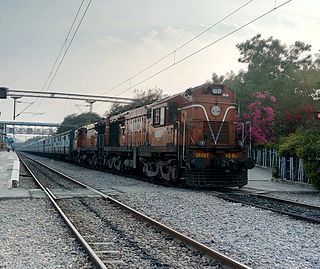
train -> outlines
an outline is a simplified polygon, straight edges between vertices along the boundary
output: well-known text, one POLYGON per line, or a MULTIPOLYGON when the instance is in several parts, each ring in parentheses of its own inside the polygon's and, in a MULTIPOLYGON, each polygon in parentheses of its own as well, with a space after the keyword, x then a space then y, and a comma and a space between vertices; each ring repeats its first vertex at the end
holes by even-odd
POLYGON ((248 183, 248 170, 254 168, 255 162, 250 156, 250 128, 246 128, 247 123, 237 122, 237 108, 235 92, 223 84, 206 83, 199 86, 189 88, 182 92, 162 99, 151 104, 129 110, 113 116, 108 116, 101 121, 46 138, 25 146, 21 150, 27 152, 69 161, 94 167, 141 175, 150 180, 159 181, 170 184, 184 184, 191 187, 204 188, 242 187, 248 183))

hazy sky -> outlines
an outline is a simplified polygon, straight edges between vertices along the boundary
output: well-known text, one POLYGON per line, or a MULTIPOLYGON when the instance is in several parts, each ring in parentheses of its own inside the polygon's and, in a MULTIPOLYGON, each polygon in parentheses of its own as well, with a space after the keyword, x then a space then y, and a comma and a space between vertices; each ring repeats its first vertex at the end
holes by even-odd
MULTIPOLYGON (((114 96, 173 63, 174 57, 169 58, 114 90, 110 89, 172 51, 243 4, 248 0, 142 0, 138 1, 126 0, 93 0, 79 30, 49 91, 76 93, 103 94, 114 96)), ((0 0, 0 32, 1 36, 0 47, 0 85, 13 89, 41 91, 82 0, 0 0)), ((311 44, 314 53, 320 50, 319 28, 320 24, 320 0, 294 0, 236 33, 224 39, 168 70, 136 87, 143 90, 156 87, 163 89, 165 94, 173 94, 203 83, 211 78, 212 73, 224 74, 232 70, 237 71, 245 66, 238 63, 239 53, 235 46, 259 33, 265 38, 272 36, 289 45, 298 40, 311 44)), ((246 7, 231 17, 214 27, 208 32, 175 53, 175 60, 177 61, 205 46, 278 5, 283 4, 285 0, 254 0, 246 7)), ((16 120, 24 121, 61 122, 66 115, 88 110, 84 102, 47 99, 22 98, 21 102, 35 102, 26 112, 44 113, 40 115, 21 114, 16 120)), ((13 99, 0 100, 0 120, 11 120, 13 112, 13 99)), ((109 108, 109 103, 96 103, 93 110, 101 114, 109 108)), ((20 102, 17 107, 17 114, 28 104, 20 102)), ((120 95, 129 97, 133 96, 133 89, 120 95)), ((90 2, 85 0, 84 7, 90 2)))

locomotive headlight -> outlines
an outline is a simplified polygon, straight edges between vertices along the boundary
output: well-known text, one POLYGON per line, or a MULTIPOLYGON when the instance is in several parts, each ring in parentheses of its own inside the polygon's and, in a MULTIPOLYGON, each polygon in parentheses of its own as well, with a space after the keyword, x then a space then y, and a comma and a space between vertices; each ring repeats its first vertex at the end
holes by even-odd
POLYGON ((198 143, 199 146, 204 147, 205 145, 205 141, 204 140, 200 140, 198 143))
POLYGON ((213 116, 219 116, 221 112, 221 107, 220 107, 216 105, 214 105, 213 107, 212 105, 211 112, 213 116))
POLYGON ((211 93, 214 95, 221 95, 222 93, 222 89, 220 88, 212 87, 211 89, 211 93))

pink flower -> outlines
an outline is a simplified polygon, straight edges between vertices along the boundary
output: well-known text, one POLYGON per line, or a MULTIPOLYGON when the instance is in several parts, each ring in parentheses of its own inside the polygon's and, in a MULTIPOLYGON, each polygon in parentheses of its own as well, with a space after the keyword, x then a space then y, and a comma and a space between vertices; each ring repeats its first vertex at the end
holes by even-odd
POLYGON ((257 109, 256 108, 256 103, 252 103, 248 105, 248 109, 251 110, 257 109))
POLYGON ((277 99, 273 96, 272 96, 267 92, 256 92, 256 99, 253 103, 249 104, 247 108, 247 112, 243 114, 244 119, 250 121, 252 125, 252 138, 254 142, 259 143, 267 143, 273 140, 273 136, 274 114, 273 108, 269 106, 264 106, 270 102, 274 103, 277 99))
POLYGON ((268 121, 272 121, 274 117, 273 109, 270 107, 265 107, 263 109, 266 113, 266 117, 264 118, 268 121))
POLYGON ((265 99, 267 95, 267 94, 265 91, 264 93, 258 92, 256 95, 257 98, 260 99, 265 99))

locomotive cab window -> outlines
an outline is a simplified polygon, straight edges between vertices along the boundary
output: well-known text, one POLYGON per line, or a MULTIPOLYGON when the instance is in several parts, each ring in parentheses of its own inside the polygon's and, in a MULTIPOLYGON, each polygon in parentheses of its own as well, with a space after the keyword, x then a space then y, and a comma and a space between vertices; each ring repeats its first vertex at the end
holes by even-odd
POLYGON ((165 107, 164 107, 157 109, 153 110, 153 125, 156 127, 163 126, 165 123, 165 107))

